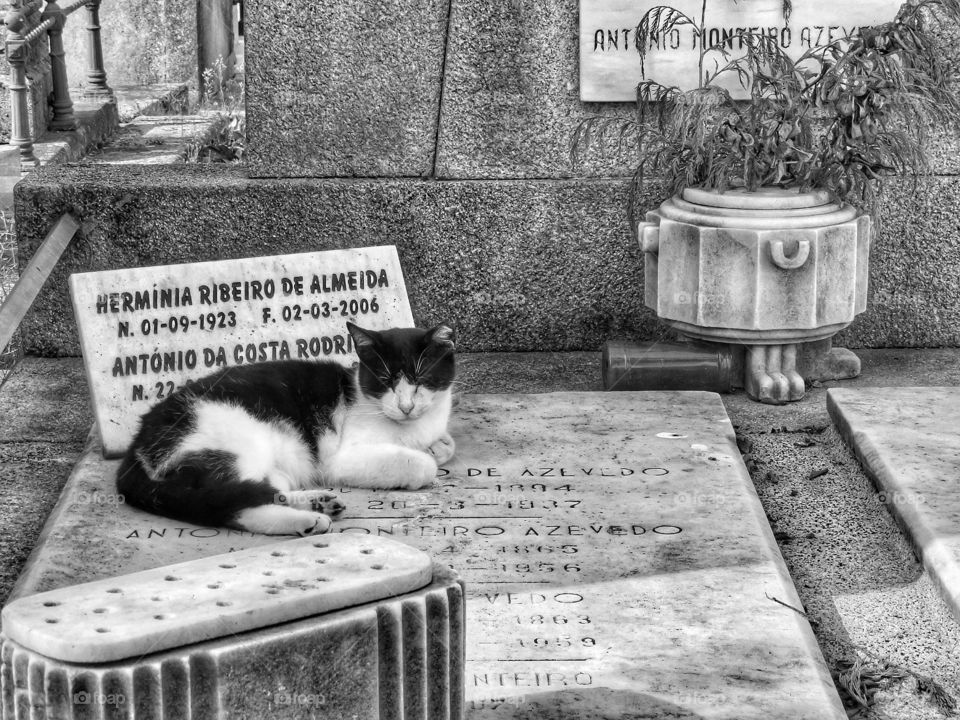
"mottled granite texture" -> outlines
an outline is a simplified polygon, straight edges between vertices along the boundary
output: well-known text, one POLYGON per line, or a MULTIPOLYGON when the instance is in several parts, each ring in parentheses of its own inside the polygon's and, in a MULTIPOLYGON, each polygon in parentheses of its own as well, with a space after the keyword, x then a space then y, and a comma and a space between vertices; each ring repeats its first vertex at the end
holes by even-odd
MULTIPOLYGON (((819 651, 737 448, 734 433, 719 397, 708 393, 554 393, 541 395, 465 395, 455 411, 450 430, 458 445, 457 456, 440 471, 435 485, 416 492, 335 488, 346 509, 331 529, 334 534, 392 538, 430 553, 438 564, 453 566, 467 587, 464 700, 472 720, 540 717, 547 707, 584 717, 714 718, 823 720, 844 717, 819 651)), ((111 501, 116 462, 102 460, 94 442, 80 461, 13 596, 18 597, 82 581, 275 542, 274 538, 171 521, 111 501)), ((433 664, 438 655, 421 644, 404 665, 433 664)), ((404 697, 423 697, 422 692, 404 682, 404 697)), ((257 678, 250 692, 259 699, 266 683, 257 678)), ((294 692, 310 694, 309 684, 298 684, 294 692)), ((366 658, 365 636, 357 657, 366 658)))
MULTIPOLYGON (((416 321, 423 323, 446 321, 458 324, 464 351, 597 350, 608 339, 644 340, 662 337, 664 328, 644 305, 642 252, 627 223, 627 180, 543 180, 434 182, 426 180, 250 180, 242 170, 183 165, 178 168, 70 166, 36 172, 16 186, 19 258, 29 258, 60 214, 71 208, 98 225, 88 238, 74 239, 24 324, 27 352, 44 355, 76 355, 79 351, 65 281, 71 272, 396 243, 416 321)), ((960 204, 960 178, 941 178, 914 193, 910 183, 888 187, 872 248, 866 310, 834 343, 850 347, 949 346, 960 344, 960 250, 960 214, 950 210, 960 204)), ((664 197, 658 189, 647 188, 639 206, 655 208, 664 197)))
POLYGON ((628 142, 619 147, 616 129, 604 138, 594 138, 590 151, 579 155, 578 162, 571 162, 570 152, 575 130, 582 120, 596 116, 612 119, 631 119, 635 112, 631 103, 582 103, 579 98, 578 41, 579 24, 577 0, 541 0, 490 2, 482 0, 452 0, 438 139, 436 175, 441 178, 477 178, 630 176, 637 161, 636 148, 628 142))
POLYGON ((827 398, 827 407, 834 422, 878 487, 881 497, 914 545, 921 560, 939 587, 948 606, 960 622, 960 475, 960 439, 956 430, 960 425, 960 389, 953 387, 907 388, 830 389, 827 398))
POLYGON ((463 710, 464 591, 453 573, 437 566, 432 584, 416 592, 244 633, 117 662, 101 664, 68 663, 44 657, 0 636, 0 706, 4 720, 27 718, 41 720, 116 717, 222 720, 273 718, 279 720, 322 716, 331 720, 389 720, 406 717, 461 718, 463 710))
POLYGON ((78 354, 78 344, 65 284, 72 272, 389 244, 396 244, 414 318, 419 323, 451 322, 459 328, 459 347, 464 351, 579 348, 598 349, 610 335, 649 337, 655 330, 654 314, 643 307, 640 254, 623 217, 627 191, 625 181, 430 182, 409 180, 248 180, 241 171, 186 165, 174 170, 152 167, 74 167, 35 174, 19 185, 18 230, 22 242, 21 257, 30 257, 52 219, 69 207, 98 225, 88 238, 77 237, 67 250, 22 328, 30 352, 46 355, 78 354))
POLYGON ((432 172, 449 0, 424 0, 414 3, 403 0, 353 0, 341 3, 262 0, 245 5, 247 135, 250 165, 255 174, 266 176, 426 176, 432 172))

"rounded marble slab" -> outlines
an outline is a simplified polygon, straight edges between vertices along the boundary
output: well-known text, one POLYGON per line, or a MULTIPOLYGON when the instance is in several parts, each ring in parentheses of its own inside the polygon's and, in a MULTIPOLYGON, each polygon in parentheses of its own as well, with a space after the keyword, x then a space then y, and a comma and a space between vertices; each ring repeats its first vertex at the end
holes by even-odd
POLYGON ((10 639, 35 652, 61 661, 93 663, 124 659, 311 616, 414 591, 432 582, 432 561, 426 553, 391 539, 350 535, 330 535, 296 539, 63 588, 18 599, 2 610, 3 633, 10 639))

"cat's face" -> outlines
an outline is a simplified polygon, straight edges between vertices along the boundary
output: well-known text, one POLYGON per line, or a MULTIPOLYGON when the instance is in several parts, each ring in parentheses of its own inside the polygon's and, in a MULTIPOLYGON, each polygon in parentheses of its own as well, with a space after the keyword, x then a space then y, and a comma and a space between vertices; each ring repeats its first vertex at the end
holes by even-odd
POLYGON ((439 394, 449 389, 455 374, 454 345, 454 332, 448 325, 440 325, 428 330, 412 328, 394 329, 376 332, 347 323, 360 361, 359 384, 362 393, 377 403, 388 418, 400 422, 415 420, 429 410, 439 394))

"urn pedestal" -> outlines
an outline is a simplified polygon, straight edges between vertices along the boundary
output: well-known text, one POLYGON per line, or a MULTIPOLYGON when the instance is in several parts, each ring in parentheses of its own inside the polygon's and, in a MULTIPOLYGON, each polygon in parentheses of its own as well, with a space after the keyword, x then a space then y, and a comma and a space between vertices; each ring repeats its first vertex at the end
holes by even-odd
POLYGON ((831 202, 828 193, 766 188, 756 192, 733 190, 719 193, 689 188, 647 214, 638 231, 645 262, 645 303, 663 319, 689 338, 745 346, 744 386, 752 398, 776 404, 803 398, 804 380, 797 368, 799 345, 819 342, 821 350, 834 356, 817 358, 812 364, 848 368, 851 377, 859 373, 859 364, 849 351, 829 348, 829 338, 848 325, 866 306, 871 219, 853 207, 831 202))

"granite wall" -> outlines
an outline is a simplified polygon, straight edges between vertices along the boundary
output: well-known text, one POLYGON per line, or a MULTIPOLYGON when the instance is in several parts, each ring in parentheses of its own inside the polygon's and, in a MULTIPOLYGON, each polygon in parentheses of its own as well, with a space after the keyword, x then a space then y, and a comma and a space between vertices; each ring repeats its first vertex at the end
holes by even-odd
MULTIPOLYGON (((99 225, 97 231, 73 244, 24 326, 30 352, 59 355, 79 352, 65 284, 68 272, 387 243, 397 244, 416 320, 457 322, 464 350, 597 350, 606 339, 650 339, 664 332, 643 302, 642 258, 627 218, 634 153, 608 140, 577 164, 570 161, 571 138, 580 120, 595 115, 630 118, 632 105, 581 103, 578 85, 578 0, 359 0, 307 3, 286 0, 247 0, 246 19, 248 165, 229 169, 84 167, 42 172, 19 185, 17 203, 21 257, 28 257, 61 211, 71 208, 99 225)), ((936 146, 937 177, 926 187, 896 181, 886 188, 872 259, 869 308, 839 340, 851 347, 960 345, 960 212, 960 185, 953 136, 946 134, 936 146)), ((639 192, 639 207, 654 208, 664 194, 654 185, 639 192)))

